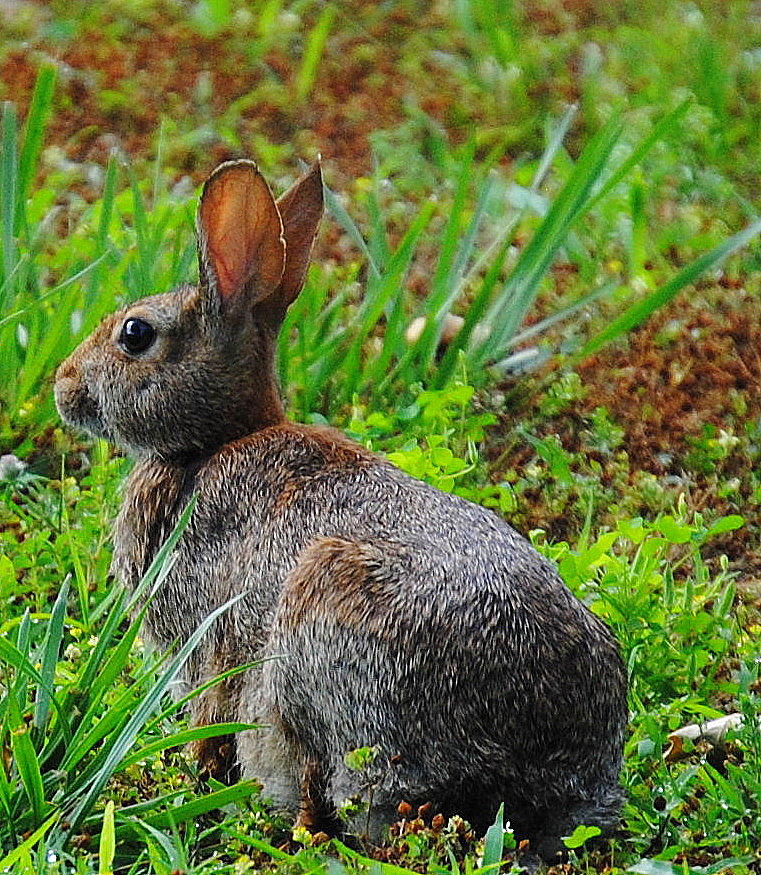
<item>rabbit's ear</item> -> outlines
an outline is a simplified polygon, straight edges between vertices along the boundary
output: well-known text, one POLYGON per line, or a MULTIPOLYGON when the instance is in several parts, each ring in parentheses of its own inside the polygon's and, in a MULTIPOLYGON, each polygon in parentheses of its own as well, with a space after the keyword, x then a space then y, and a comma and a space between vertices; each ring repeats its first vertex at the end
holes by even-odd
POLYGON ((323 186, 319 159, 309 171, 278 199, 277 204, 283 224, 283 235, 286 243, 285 266, 277 293, 278 303, 286 307, 293 302, 303 287, 309 260, 323 210, 323 186))
POLYGON ((244 295, 252 305, 268 296, 279 286, 285 266, 285 246, 280 215, 269 187, 253 162, 242 160, 222 164, 213 172, 204 185, 198 211, 199 267, 202 288, 208 293, 217 292, 223 306, 236 301, 244 295))

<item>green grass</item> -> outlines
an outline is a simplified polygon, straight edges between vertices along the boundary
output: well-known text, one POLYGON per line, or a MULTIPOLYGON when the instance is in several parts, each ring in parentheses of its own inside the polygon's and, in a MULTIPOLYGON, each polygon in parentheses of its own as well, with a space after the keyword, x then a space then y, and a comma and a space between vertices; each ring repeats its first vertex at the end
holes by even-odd
MULTIPOLYGON (((643 259, 642 246, 643 186, 628 177, 646 161, 651 150, 678 127, 689 107, 683 101, 636 144, 622 142, 623 119, 614 118, 592 138, 575 161, 557 162, 573 113, 569 110, 550 135, 527 188, 500 176, 494 168, 477 162, 475 140, 457 150, 442 142, 451 197, 425 200, 395 243, 389 233, 388 206, 377 197, 378 179, 369 187, 366 206, 371 220, 368 242, 333 192, 328 195, 328 208, 367 260, 367 283, 357 301, 346 282, 330 283, 333 298, 328 306, 329 280, 316 266, 307 287, 287 318, 279 345, 280 371, 300 417, 341 413, 356 394, 381 407, 416 383, 446 387, 462 356, 473 380, 483 382, 491 365, 508 371, 515 361, 509 354, 527 336, 518 332, 543 288, 549 271, 561 254, 588 274, 598 289, 564 305, 532 330, 577 317, 592 300, 612 294, 623 279, 599 271, 590 254, 593 244, 578 232, 579 224, 623 186, 637 207, 639 234, 631 236, 629 261, 633 278, 643 259), (420 299, 406 291, 407 277, 423 254, 423 239, 435 254, 428 295, 420 299), (465 307, 465 322, 440 361, 436 361, 444 319, 451 311, 465 307), (515 238, 526 223, 532 235, 512 264, 507 263, 515 238), (424 329, 414 344, 407 341, 404 330, 415 316, 423 320, 424 329), (522 207, 504 209, 505 188, 522 207), (542 196, 542 183, 554 175, 552 196, 542 196), (616 149, 626 155, 613 162, 616 149)), ((40 72, 23 137, 18 134, 14 107, 6 103, 3 118, 2 184, 3 262, 0 331, 7 353, 0 367, 3 388, 0 403, 11 421, 7 427, 12 438, 20 429, 13 412, 32 409, 28 427, 40 429, 51 419, 48 380, 57 362, 120 301, 133 299, 149 291, 167 289, 188 277, 195 260, 191 228, 195 201, 175 203, 163 192, 161 177, 162 131, 149 202, 133 167, 121 171, 113 154, 106 167, 102 198, 86 208, 72 234, 57 246, 55 272, 63 278, 47 289, 40 274, 50 242, 32 233, 36 213, 25 195, 40 152, 44 125, 53 97, 53 72, 47 67, 40 72), (127 188, 119 191, 119 177, 126 177, 127 188)), ((624 334, 759 234, 761 223, 756 222, 693 261, 586 341, 577 353, 582 357, 624 334)), ((598 213, 591 220, 606 225, 606 217, 598 213)))
MULTIPOLYGON (((85 479, 5 485, 5 518, 19 521, 21 541, 9 532, 4 536, 5 580, 34 567, 59 591, 52 605, 40 604, 20 615, 5 607, 1 649, 0 742, 10 757, 0 779, 0 849, 17 857, 24 837, 38 836, 27 851, 92 866, 98 842, 114 845, 120 866, 139 871, 204 870, 213 858, 220 871, 231 871, 251 849, 305 872, 326 867, 320 855, 330 848, 308 849, 295 855, 279 853, 272 837, 286 833, 265 814, 251 784, 201 787, 192 766, 175 748, 196 737, 241 727, 187 730, 178 721, 179 704, 161 699, 202 629, 171 660, 146 653, 139 638, 140 615, 129 620, 125 594, 108 587, 104 557, 87 548, 91 539, 102 537, 102 515, 115 507, 122 462, 103 455, 85 479), (84 574, 86 605, 68 600, 69 581, 84 574), (71 842, 89 836, 79 856, 71 842)), ((761 786, 761 729, 756 722, 758 669, 755 635, 744 625, 752 614, 729 610, 737 601, 735 586, 725 567, 712 571, 701 558, 705 547, 717 534, 744 524, 737 516, 706 523, 683 505, 652 520, 621 519, 614 531, 582 534, 576 544, 549 544, 536 532, 533 541, 557 563, 568 585, 616 630, 630 674, 632 719, 623 781, 629 793, 622 836, 614 842, 610 858, 617 870, 655 858, 668 861, 682 850, 689 834, 706 833, 694 846, 739 860, 737 872, 753 860, 761 813, 753 803, 761 786), (719 716, 718 702, 746 712, 746 722, 718 758, 707 748, 688 749, 684 761, 668 765, 662 758, 668 732, 680 725, 719 716)), ((356 438, 386 451, 399 466, 441 488, 505 509, 510 489, 485 486, 477 446, 493 416, 472 414, 473 388, 457 382, 445 390, 422 393, 394 417, 356 407, 348 430, 356 438)), ((456 872, 450 853, 464 854, 465 866, 475 867, 479 850, 472 840, 426 826, 406 840, 406 862, 456 872)), ((170 543, 148 573, 143 590, 158 584, 170 543)), ((351 871, 370 864, 333 845, 351 871)))

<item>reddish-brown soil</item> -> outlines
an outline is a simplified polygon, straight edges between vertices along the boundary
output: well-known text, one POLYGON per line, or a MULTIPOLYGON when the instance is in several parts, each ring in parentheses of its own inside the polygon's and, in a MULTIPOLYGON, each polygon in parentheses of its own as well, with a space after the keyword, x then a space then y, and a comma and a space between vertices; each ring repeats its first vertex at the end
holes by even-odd
MULTIPOLYGON (((40 37, 15 47, 9 41, 0 57, 0 97, 13 100, 25 115, 39 64, 52 57, 59 67, 56 103, 46 141, 62 148, 68 160, 102 162, 114 145, 137 163, 153 155, 162 116, 183 135, 202 125, 207 118, 223 119, 230 106, 240 101, 225 137, 213 125, 204 143, 180 136, 167 142, 165 159, 170 172, 200 180, 215 163, 246 149, 254 137, 293 146, 294 156, 311 157, 319 151, 337 188, 371 169, 370 133, 405 121, 405 100, 424 109, 456 143, 468 137, 476 110, 464 104, 460 83, 430 59, 420 62, 428 77, 406 75, 402 46, 439 26, 435 8, 410 3, 386 12, 352 0, 339 4, 344 26, 334 29, 309 98, 297 100, 297 57, 303 49, 275 40, 260 58, 249 55, 244 42, 228 31, 209 38, 159 4, 151 11, 138 12, 129 32, 106 21, 69 39, 40 37)), ((624 444, 632 467, 660 476, 679 474, 694 439, 699 439, 706 424, 737 430, 761 416, 761 359, 758 352, 759 310, 756 301, 736 288, 715 294, 684 296, 621 343, 586 360, 578 369, 588 393, 575 410, 579 417, 602 405, 625 430, 624 444)), ((607 15, 599 0, 530 3, 529 13, 537 32, 548 37, 607 15)), ((716 499, 707 478, 699 478, 690 499, 697 505, 716 499)), ((552 422, 572 451, 575 439, 573 422, 552 422)), ((343 258, 337 237, 325 234, 322 254, 343 258)), ((746 532, 729 540, 735 558, 748 547, 746 532)), ((723 474, 747 479, 748 470, 733 472, 730 457, 723 474)), ((717 509, 731 509, 731 502, 717 501, 717 509)), ((44 19, 48 4, 36 4, 44 19)))
POLYGON ((658 475, 677 474, 691 440, 700 438, 707 422, 721 429, 733 429, 738 422, 757 420, 761 415, 761 311, 756 298, 739 291, 711 308, 691 301, 691 294, 682 294, 670 308, 655 315, 647 324, 631 333, 625 344, 607 349, 583 362, 577 370, 590 390, 582 405, 588 411, 603 405, 612 413, 613 419, 626 428, 626 448, 633 465, 658 475))

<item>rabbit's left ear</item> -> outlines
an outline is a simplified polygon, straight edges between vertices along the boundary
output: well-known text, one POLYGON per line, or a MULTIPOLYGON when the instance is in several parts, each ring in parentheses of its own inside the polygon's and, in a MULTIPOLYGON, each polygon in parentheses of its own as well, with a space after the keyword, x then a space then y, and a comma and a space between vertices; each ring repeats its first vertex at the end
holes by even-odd
POLYGON ((277 204, 283 224, 283 234, 286 246, 284 271, 276 295, 277 303, 285 309, 297 297, 303 286, 313 245, 323 211, 323 185, 319 159, 306 174, 278 199, 277 204))
POLYGON ((280 284, 286 264, 282 222, 279 211, 268 185, 252 161, 241 160, 222 164, 213 172, 204 185, 198 211, 199 263, 201 286, 207 295, 217 293, 223 310, 245 298, 247 303, 254 304, 270 295, 280 284))

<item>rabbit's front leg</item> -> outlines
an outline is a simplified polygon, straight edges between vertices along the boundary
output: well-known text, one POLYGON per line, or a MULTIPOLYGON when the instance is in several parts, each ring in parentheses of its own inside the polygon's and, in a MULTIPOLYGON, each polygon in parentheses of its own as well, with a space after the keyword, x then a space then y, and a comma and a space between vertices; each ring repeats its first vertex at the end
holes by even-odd
POLYGON ((265 702, 262 690, 261 669, 257 668, 248 673, 241 692, 240 719, 245 722, 256 724, 258 728, 239 733, 237 737, 237 759, 243 777, 254 779, 262 783, 262 796, 273 803, 275 809, 294 818, 300 809, 302 783, 305 778, 306 764, 297 747, 289 737, 276 712, 265 702))

